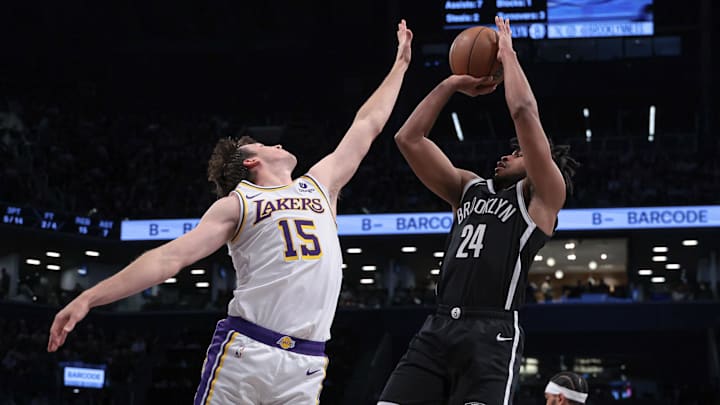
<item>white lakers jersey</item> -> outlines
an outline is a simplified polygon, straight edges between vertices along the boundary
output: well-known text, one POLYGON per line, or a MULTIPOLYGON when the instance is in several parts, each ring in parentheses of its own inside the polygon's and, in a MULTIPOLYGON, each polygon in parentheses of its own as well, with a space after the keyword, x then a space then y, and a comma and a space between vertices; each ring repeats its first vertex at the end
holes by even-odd
POLYGON ((316 341, 327 341, 330 337, 330 327, 334 317, 342 279, 342 257, 335 219, 328 198, 327 190, 310 175, 304 175, 286 186, 272 187, 262 187, 243 180, 233 192, 240 199, 242 211, 237 231, 228 245, 237 277, 237 286, 228 308, 229 316, 238 316, 263 327, 298 338, 316 341))

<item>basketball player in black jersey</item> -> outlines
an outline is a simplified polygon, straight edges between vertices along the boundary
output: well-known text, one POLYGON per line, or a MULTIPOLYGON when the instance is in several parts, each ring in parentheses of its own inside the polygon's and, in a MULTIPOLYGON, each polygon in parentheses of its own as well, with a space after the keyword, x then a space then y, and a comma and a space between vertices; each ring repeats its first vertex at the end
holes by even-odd
POLYGON ((523 333, 518 323, 518 309, 523 302, 528 269, 536 253, 553 233, 559 212, 571 187, 570 181, 576 162, 566 155, 567 147, 552 147, 540 123, 536 101, 513 49, 508 21, 496 18, 499 40, 498 59, 503 63, 506 99, 515 127, 518 143, 514 151, 497 162, 493 178, 485 179, 472 172, 454 167, 446 155, 426 136, 449 98, 458 91, 471 96, 487 94, 495 90, 498 83, 491 77, 477 79, 469 76, 451 76, 435 87, 417 107, 395 137, 400 150, 419 179, 432 191, 450 204, 455 217, 446 248, 438 291, 438 311, 431 315, 410 343, 408 350, 390 377, 378 405, 444 404, 511 405, 523 347, 523 333))

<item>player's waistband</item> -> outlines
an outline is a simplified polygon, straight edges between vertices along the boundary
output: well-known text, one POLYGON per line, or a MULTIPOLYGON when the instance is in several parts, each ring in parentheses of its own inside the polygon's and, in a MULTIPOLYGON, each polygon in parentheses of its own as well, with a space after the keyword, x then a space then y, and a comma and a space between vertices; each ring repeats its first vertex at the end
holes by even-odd
POLYGON ((228 316, 226 319, 229 327, 259 342, 285 350, 301 354, 316 356, 325 356, 325 342, 321 342, 306 340, 278 333, 255 324, 239 317, 228 316))
POLYGON ((437 305, 436 315, 447 316, 457 320, 458 319, 472 319, 489 318, 513 321, 516 311, 508 311, 501 309, 477 307, 454 306, 442 304, 437 305))

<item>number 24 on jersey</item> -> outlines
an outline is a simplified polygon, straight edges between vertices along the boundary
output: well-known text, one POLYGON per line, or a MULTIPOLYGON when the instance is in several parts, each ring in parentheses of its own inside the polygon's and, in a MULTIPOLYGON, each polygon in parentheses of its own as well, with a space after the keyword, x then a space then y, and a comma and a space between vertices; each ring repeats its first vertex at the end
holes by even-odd
POLYGON ((456 258, 468 258, 471 253, 473 258, 478 258, 483 247, 483 241, 487 225, 485 224, 476 224, 478 225, 468 224, 463 227, 461 234, 462 241, 460 244, 456 253, 456 258))

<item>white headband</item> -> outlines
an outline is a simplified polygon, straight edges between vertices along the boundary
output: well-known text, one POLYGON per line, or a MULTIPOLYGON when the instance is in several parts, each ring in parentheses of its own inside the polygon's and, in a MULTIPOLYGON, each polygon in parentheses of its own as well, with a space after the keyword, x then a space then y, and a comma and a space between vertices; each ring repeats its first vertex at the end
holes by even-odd
POLYGON ((584 404, 587 398, 588 394, 584 393, 581 393, 559 385, 551 381, 547 385, 545 389, 545 393, 555 395, 559 394, 563 394, 567 399, 575 401, 584 404))

